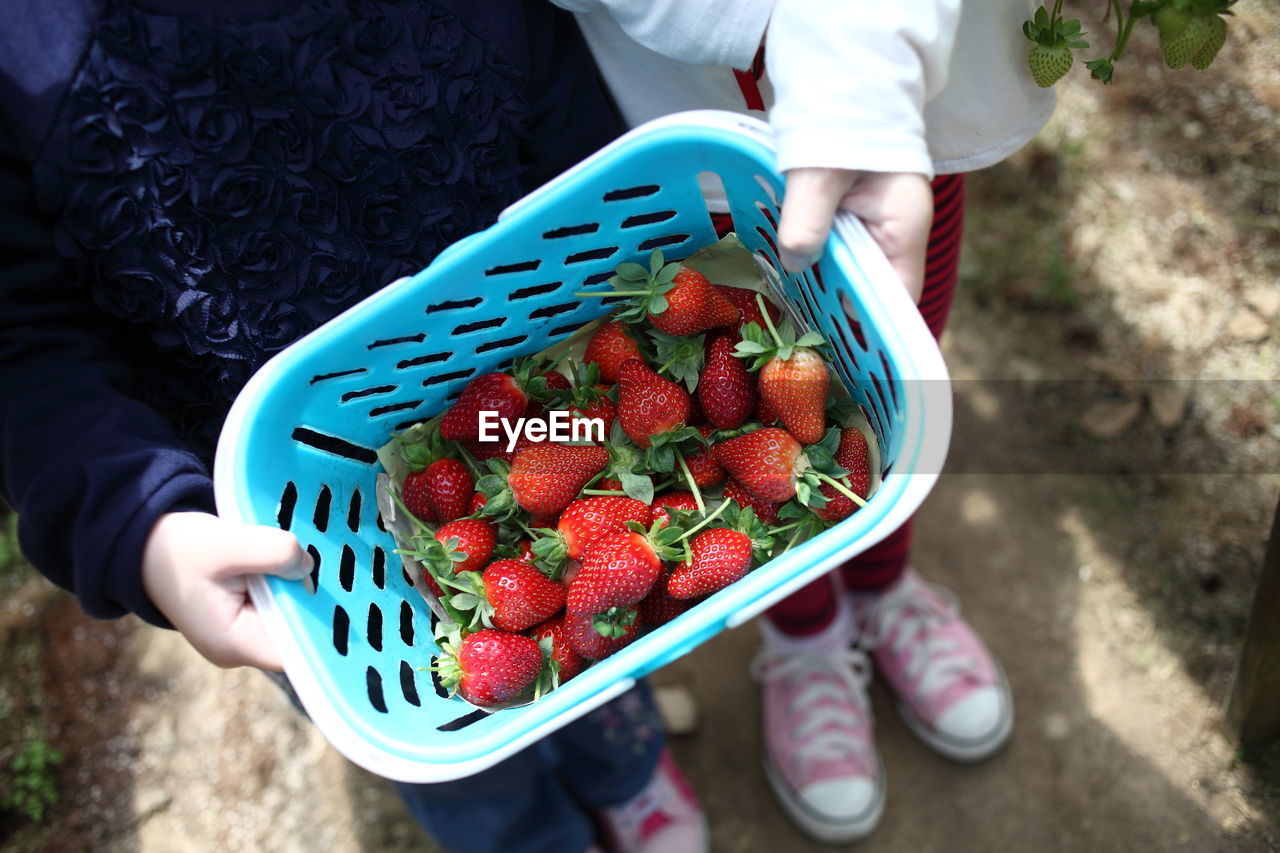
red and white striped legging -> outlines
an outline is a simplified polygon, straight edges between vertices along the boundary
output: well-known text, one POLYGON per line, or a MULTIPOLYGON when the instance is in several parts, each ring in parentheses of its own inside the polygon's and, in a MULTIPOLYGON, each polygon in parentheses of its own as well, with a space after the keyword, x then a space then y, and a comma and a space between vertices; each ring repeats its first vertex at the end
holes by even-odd
MULTIPOLYGON (((935 338, 940 338, 948 317, 956 288, 964 212, 964 175, 940 175, 932 183, 935 210, 928 246, 922 298, 919 307, 925 321, 935 338)), ((769 609, 765 614, 771 623, 787 635, 799 636, 819 632, 835 618, 840 585, 831 574, 816 580, 769 609)), ((871 589, 891 583, 906 568, 913 523, 909 520, 884 540, 838 569, 839 580, 846 589, 871 589)))

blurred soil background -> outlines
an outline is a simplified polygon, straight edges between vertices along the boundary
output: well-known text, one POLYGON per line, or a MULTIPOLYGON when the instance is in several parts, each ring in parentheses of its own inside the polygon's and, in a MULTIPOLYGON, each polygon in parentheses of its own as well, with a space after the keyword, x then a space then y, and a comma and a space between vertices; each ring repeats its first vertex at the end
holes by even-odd
MULTIPOLYGON (((1005 164, 971 176, 962 284, 944 347, 955 381, 957 418, 948 467, 920 515, 915 562, 926 577, 951 587, 1004 666, 1013 686, 1018 722, 1011 747, 985 764, 964 768, 939 759, 914 740, 879 687, 872 691, 890 793, 883 825, 859 850, 1272 850, 1280 846, 1280 752, 1243 758, 1223 727, 1222 715, 1280 486, 1280 10, 1270 1, 1240 2, 1225 49, 1208 72, 1166 70, 1147 24, 1138 27, 1113 86, 1103 88, 1078 66, 1061 85, 1057 116, 1036 141, 1005 164)), ((144 628, 136 619, 96 622, 24 565, 15 550, 11 515, 0 520, 0 849, 7 851, 433 851, 402 810, 389 784, 351 766, 258 672, 217 670, 171 633, 144 628)), ((757 692, 745 669, 758 643, 752 626, 722 635, 654 676, 657 683, 687 686, 701 705, 699 729, 673 744, 710 811, 716 851, 820 850, 794 831, 773 802, 760 773, 757 692)))

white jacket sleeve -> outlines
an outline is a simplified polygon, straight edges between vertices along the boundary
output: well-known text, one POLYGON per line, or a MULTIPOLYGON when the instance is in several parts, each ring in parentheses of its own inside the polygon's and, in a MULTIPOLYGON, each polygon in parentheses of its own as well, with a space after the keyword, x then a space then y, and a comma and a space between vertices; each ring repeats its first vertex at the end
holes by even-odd
POLYGON ((826 167, 887 172, 913 172, 933 177, 933 167, 925 137, 924 104, 943 89, 960 14, 960 0, 777 0, 766 38, 766 64, 776 99, 769 118, 777 136, 779 171, 803 167, 826 167))
POLYGON ((557 6, 579 14, 607 12, 629 37, 650 50, 677 61, 699 65, 725 66, 742 69, 750 66, 759 49, 775 0, 625 0, 550 0, 557 6))

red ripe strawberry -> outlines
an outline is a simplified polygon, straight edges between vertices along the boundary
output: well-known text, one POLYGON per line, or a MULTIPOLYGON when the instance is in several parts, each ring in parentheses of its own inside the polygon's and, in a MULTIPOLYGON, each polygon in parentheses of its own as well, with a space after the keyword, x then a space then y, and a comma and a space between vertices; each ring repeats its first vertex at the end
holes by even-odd
POLYGON ((458 399, 445 414, 440 423, 439 434, 445 439, 465 441, 477 441, 480 433, 480 412, 496 412, 498 417, 515 419, 524 415, 528 407, 528 398, 516 380, 510 375, 495 372, 481 375, 471 380, 458 399))
POLYGON ((530 563, 516 559, 497 560, 485 568, 481 577, 485 596, 492 609, 491 620, 494 627, 508 631, 522 631, 546 620, 557 613, 564 605, 566 590, 563 585, 548 578, 530 563))
POLYGON ((587 663, 580 654, 573 649, 568 640, 568 633, 565 623, 566 617, 562 616, 533 628, 528 634, 543 647, 544 654, 550 649, 549 657, 559 665, 557 676, 558 682, 562 684, 580 673, 587 663))
POLYGON ((556 517, 571 502, 576 498, 587 483, 604 469, 609 461, 609 451, 603 446, 571 446, 548 442, 530 445, 516 452, 507 480, 516 503, 534 516, 544 520, 556 517))
POLYGON ((582 407, 575 405, 570 405, 567 410, 577 417, 590 420, 599 419, 603 425, 603 433, 607 438, 617 415, 617 410, 613 403, 606 396, 599 396, 591 405, 582 407))
POLYGON ((815 351, 806 347, 797 347, 788 359, 774 357, 761 370, 759 380, 759 394, 778 414, 784 426, 803 444, 812 444, 821 440, 825 431, 825 409, 830 381, 828 368, 822 357, 815 351))
POLYGON ((424 469, 417 471, 410 471, 405 477, 401 487, 401 498, 409 512, 421 521, 429 524, 437 522, 428 495, 430 491, 428 477, 424 469))
POLYGON ((630 337, 624 324, 615 320, 603 324, 592 335, 587 345, 582 359, 585 364, 598 364, 601 380, 611 385, 617 381, 619 368, 629 358, 644 358, 635 340, 630 337))
POLYGON ((466 559, 452 564, 454 573, 481 570, 490 558, 496 545, 496 533, 492 524, 485 520, 461 518, 442 525, 435 534, 435 538, 447 547, 451 539, 456 539, 455 549, 466 555, 466 559))
MULTIPOLYGON (((741 288, 724 285, 715 285, 715 289, 723 295, 739 309, 742 315, 741 324, 755 323, 763 328, 766 324, 757 302, 757 292, 747 288, 741 288)), ((775 324, 781 321, 783 314, 768 297, 761 294, 771 318, 775 324)))
POLYGON ((695 498, 690 491, 670 491, 656 497, 651 505, 653 521, 661 523, 664 528, 670 520, 670 515, 667 508, 678 510, 697 510, 698 506, 695 498))
POLYGON ((533 540, 526 538, 520 540, 516 543, 516 547, 518 554, 517 559, 530 563, 534 562, 533 540))
POLYGON ((581 562, 578 560, 566 560, 565 566, 562 572, 560 580, 567 587, 571 585, 573 581, 577 576, 581 568, 581 562))
POLYGON ((566 611, 573 615, 601 615, 612 608, 627 608, 639 602, 649 591, 661 573, 663 564, 645 536, 634 531, 610 535, 593 542, 582 557, 582 566, 570 586, 566 604, 566 611))
POLYGON ((533 683, 542 669, 543 655, 537 641, 530 637, 493 629, 485 629, 466 636, 456 648, 446 643, 437 665, 442 685, 474 705, 489 707, 517 696, 533 683))
POLYGON ((767 427, 715 444, 713 450, 716 459, 738 483, 758 498, 778 503, 784 502, 796 495, 797 463, 803 448, 790 433, 777 427, 767 427))
MULTIPOLYGON (((689 472, 699 489, 706 489, 718 484, 725 479, 725 471, 716 460, 710 448, 706 448, 695 453, 684 456, 689 472)), ((705 424, 698 427, 704 438, 710 435, 715 429, 705 424)))
POLYGON ((741 319, 741 313, 738 308, 713 286, 704 275, 689 267, 681 265, 673 280, 673 286, 665 294, 667 305, 666 309, 657 314, 649 313, 649 320, 652 326, 662 333, 675 336, 686 336, 725 326, 737 325, 741 319))
MULTIPOLYGON (((854 493, 865 499, 869 493, 871 480, 867 440, 861 431, 852 426, 841 429, 839 444, 835 453, 835 463, 849 471, 847 481, 854 493)), ((828 484, 823 484, 819 489, 829 500, 823 507, 814 509, 815 514, 827 521, 838 521, 851 515, 858 507, 853 501, 828 484)))
POLYGON ((649 448, 651 436, 676 429, 687 423, 690 409, 690 399, 688 393, 678 385, 652 371, 640 359, 630 359, 621 365, 619 380, 618 420, 627 436, 640 448, 649 448))
POLYGON ((641 627, 655 627, 671 621, 690 608, 691 602, 673 597, 668 593, 664 584, 657 583, 650 592, 637 606, 638 613, 636 623, 641 627))
POLYGON ((734 354, 736 343, 730 336, 718 335, 710 340, 704 366, 698 382, 697 395, 700 406, 707 420, 717 428, 737 428, 749 417, 756 407, 756 385, 742 359, 734 354))
POLYGON ((690 543, 691 558, 678 564, 667 579, 666 589, 675 598, 688 599, 718 591, 741 578, 750 570, 752 559, 752 539, 744 533, 724 528, 712 528, 696 535, 690 543))
POLYGON ((547 389, 555 391, 568 390, 572 388, 572 384, 568 377, 556 370, 550 370, 540 375, 545 377, 547 389))
POLYGON ((467 515, 476 515, 482 511, 487 502, 487 496, 479 491, 473 493, 469 501, 467 515))
POLYGON ((637 522, 647 528, 651 525, 652 509, 641 501, 621 496, 597 496, 575 500, 566 507, 559 519, 557 529, 563 540, 567 556, 572 559, 581 559, 584 551, 589 544, 609 535, 628 531, 628 522, 637 522))
POLYGON ((778 512, 782 504, 757 498, 735 480, 730 477, 724 488, 724 498, 736 501, 744 509, 749 508, 753 509, 757 518, 768 524, 777 524, 779 520, 778 512))
POLYGON ((474 492, 474 483, 466 466, 459 460, 447 457, 435 461, 422 472, 422 491, 436 521, 440 523, 446 523, 470 514, 468 507, 474 492))
POLYGON ((776 424, 779 419, 777 411, 761 396, 758 395, 755 417, 765 426, 771 426, 776 424))
POLYGON ((623 635, 616 637, 605 637, 595 627, 592 615, 575 616, 567 613, 564 619, 565 635, 570 647, 586 660, 591 661, 601 660, 617 652, 635 639, 638 632, 638 626, 634 623, 625 627, 623 635))

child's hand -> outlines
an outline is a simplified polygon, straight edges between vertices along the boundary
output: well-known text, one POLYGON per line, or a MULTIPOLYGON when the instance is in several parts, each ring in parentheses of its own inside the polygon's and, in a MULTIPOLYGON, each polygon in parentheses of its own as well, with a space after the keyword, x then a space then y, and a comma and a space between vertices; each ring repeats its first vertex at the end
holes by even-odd
POLYGON ((852 212, 864 222, 873 238, 883 251, 915 302, 920 299, 923 283, 925 256, 933 213, 931 187, 925 175, 910 173, 871 172, 827 168, 796 168, 786 172, 786 186, 778 232, 780 259, 788 271, 799 272, 814 263, 822 253, 835 213, 838 209, 852 212))
POLYGON ((303 550, 294 535, 274 528, 247 525, 199 512, 180 512, 163 515, 154 526, 144 549, 142 572, 143 587, 153 603, 202 655, 220 667, 248 665, 279 672, 282 662, 248 593, 247 575, 270 574, 293 580, 304 578, 313 569, 312 557, 303 550))

